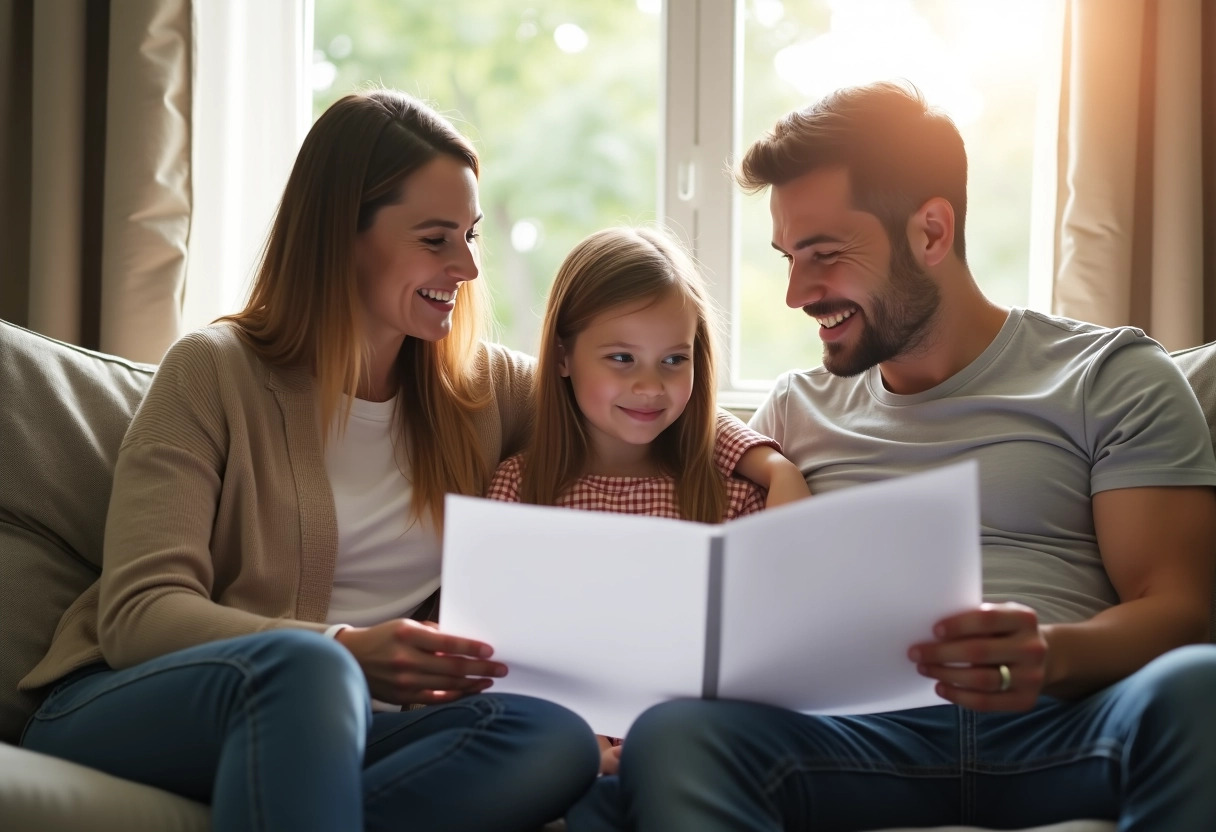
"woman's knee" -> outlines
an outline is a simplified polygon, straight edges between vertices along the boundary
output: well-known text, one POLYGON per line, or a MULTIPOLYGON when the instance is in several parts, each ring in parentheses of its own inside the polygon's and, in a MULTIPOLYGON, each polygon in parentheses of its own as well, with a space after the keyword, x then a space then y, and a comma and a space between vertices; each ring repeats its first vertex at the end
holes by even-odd
POLYGON ((626 745, 639 749, 644 747, 665 748, 675 748, 687 744, 699 744, 725 731, 729 731, 733 721, 725 717, 725 703, 710 700, 690 699, 676 699, 659 704, 648 709, 636 720, 629 730, 626 745))
POLYGON ((520 740, 523 747, 533 749, 537 758, 536 765, 541 765, 548 771, 547 777, 559 777, 578 784, 580 790, 590 783, 598 773, 600 756, 598 746, 592 729, 584 719, 569 709, 544 699, 512 694, 492 695, 502 709, 501 725, 503 731, 520 740))
POLYGON ((366 707, 369 701, 366 680, 359 665, 350 652, 334 640, 307 630, 281 629, 257 635, 246 657, 256 690, 303 694, 332 705, 344 700, 354 707, 366 707))

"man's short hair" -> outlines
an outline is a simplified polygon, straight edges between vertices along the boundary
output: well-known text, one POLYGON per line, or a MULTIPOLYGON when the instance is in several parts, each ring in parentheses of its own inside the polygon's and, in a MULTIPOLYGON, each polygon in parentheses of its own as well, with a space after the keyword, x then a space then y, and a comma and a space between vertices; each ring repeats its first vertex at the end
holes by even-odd
POLYGON ((942 197, 951 204, 955 215, 954 251, 965 261, 964 229, 966 208, 967 160, 962 138, 950 117, 931 107, 913 85, 880 82, 841 89, 805 108, 786 114, 768 133, 748 148, 735 174, 737 184, 751 194, 773 185, 781 185, 810 172, 826 168, 843 168, 848 173, 854 207, 876 215, 892 238, 903 238, 908 217, 932 197, 942 197))

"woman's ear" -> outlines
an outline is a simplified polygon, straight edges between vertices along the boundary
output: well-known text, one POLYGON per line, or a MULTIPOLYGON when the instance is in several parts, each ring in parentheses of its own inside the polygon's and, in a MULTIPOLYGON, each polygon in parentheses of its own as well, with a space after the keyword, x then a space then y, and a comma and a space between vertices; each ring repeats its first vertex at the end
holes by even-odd
POLYGON ((569 370, 566 350, 564 344, 558 342, 557 349, 557 366, 560 376, 568 378, 570 374, 569 370))

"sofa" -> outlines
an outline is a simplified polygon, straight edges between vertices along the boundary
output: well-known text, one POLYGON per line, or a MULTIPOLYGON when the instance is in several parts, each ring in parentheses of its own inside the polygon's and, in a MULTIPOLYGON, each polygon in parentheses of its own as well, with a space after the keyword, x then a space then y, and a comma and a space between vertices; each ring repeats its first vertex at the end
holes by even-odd
MULTIPOLYGON (((210 816, 206 805, 17 747, 23 724, 39 703, 37 696, 17 691, 16 684, 45 652, 63 611, 100 574, 102 534, 116 454, 124 432, 150 382, 155 368, 65 344, 0 320, 0 628, 0 829, 7 832, 71 830, 75 832, 188 831, 208 829, 210 816)), ((1216 444, 1216 347, 1215 343, 1175 354, 1201 400, 1216 444)), ((1051 832, 1108 832, 1115 825, 1088 820, 1050 826, 1051 832)))

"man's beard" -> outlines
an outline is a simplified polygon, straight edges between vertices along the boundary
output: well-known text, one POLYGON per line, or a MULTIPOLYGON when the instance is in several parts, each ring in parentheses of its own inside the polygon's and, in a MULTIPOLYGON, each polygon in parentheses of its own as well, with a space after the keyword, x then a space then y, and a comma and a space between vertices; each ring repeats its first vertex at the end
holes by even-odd
POLYGON ((940 292, 936 284, 914 258, 907 240, 901 235, 892 235, 894 239, 889 265, 889 275, 886 288, 871 300, 863 318, 860 335, 855 345, 850 347, 840 342, 824 342, 824 367, 836 376, 848 377, 857 375, 881 363, 913 351, 922 344, 940 305, 940 292))

